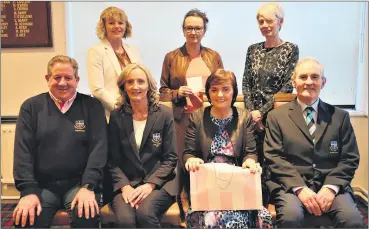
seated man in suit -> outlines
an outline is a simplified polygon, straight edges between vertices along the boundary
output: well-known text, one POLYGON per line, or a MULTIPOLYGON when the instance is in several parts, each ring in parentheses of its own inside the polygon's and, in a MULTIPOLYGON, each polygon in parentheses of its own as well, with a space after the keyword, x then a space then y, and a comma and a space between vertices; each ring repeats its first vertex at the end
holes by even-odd
POLYGON ((267 119, 266 136, 264 143, 267 170, 266 174, 268 187, 275 202, 277 215, 277 225, 282 228, 297 227, 303 227, 305 212, 316 216, 327 214, 332 218, 335 227, 346 228, 354 228, 363 227, 363 219, 354 202, 354 195, 350 183, 359 164, 359 153, 354 131, 351 125, 348 112, 328 104, 319 99, 320 90, 325 86, 326 82, 322 65, 316 60, 312 58, 307 58, 298 62, 292 76, 292 83, 297 92, 297 99, 270 112, 267 119))
POLYGON ((14 153, 14 176, 16 188, 20 191, 21 198, 13 213, 13 217, 16 227, 39 227, 43 228, 50 227, 54 216, 59 208, 65 208, 68 212, 72 227, 79 227, 86 228, 99 226, 98 217, 94 217, 99 213, 99 196, 97 188, 102 180, 103 172, 107 156, 107 125, 103 107, 99 101, 87 95, 81 94, 76 91, 79 80, 77 62, 69 57, 60 55, 54 57, 49 61, 45 78, 48 84, 49 91, 35 96, 25 101, 21 106, 16 126, 14 153))

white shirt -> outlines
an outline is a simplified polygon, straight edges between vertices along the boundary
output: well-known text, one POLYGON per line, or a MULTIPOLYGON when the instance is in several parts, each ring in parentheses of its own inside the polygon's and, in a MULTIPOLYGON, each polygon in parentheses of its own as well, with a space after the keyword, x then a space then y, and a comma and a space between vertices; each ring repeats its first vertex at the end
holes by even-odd
MULTIPOLYGON (((317 122, 318 115, 318 111, 319 97, 314 103, 310 105, 314 110, 313 113, 313 118, 316 124, 317 122)), ((301 107, 303 113, 304 119, 305 120, 306 120, 307 112, 305 112, 306 107, 308 107, 309 106, 305 104, 297 98, 297 101, 301 107)), ((331 189, 334 190, 335 194, 336 194, 336 196, 339 191, 339 186, 335 185, 323 185, 323 187, 326 187, 331 189)), ((300 187, 296 187, 292 188, 295 193, 299 190, 307 186, 302 186, 300 187)))
POLYGON ((141 144, 145 127, 146 125, 146 121, 148 120, 139 121, 133 120, 133 125, 134 129, 135 137, 137 148, 138 149, 140 149, 141 144))

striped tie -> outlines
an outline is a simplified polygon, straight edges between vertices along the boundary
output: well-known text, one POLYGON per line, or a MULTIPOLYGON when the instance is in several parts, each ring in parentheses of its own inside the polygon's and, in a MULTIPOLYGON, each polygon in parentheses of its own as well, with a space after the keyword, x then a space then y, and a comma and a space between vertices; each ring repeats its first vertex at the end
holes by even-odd
POLYGON ((316 136, 314 136, 316 128, 315 122, 313 117, 313 113, 314 109, 313 108, 309 106, 310 107, 306 107, 305 112, 306 110, 306 123, 307 125, 311 136, 314 138, 316 136))

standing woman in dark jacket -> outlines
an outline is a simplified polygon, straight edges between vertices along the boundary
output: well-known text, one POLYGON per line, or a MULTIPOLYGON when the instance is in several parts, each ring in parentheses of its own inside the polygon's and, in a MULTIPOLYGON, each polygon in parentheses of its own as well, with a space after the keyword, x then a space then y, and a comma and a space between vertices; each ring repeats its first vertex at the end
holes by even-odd
POLYGON ((254 44, 248 47, 242 86, 244 97, 245 106, 251 113, 252 119, 257 128, 257 149, 261 165, 263 161, 263 154, 262 149, 265 132, 264 129, 267 114, 273 107, 274 100, 273 95, 277 93, 291 93, 293 89, 291 82, 291 78, 293 70, 299 58, 299 50, 297 45, 283 40, 279 37, 279 32, 284 22, 284 12, 280 4, 276 3, 266 3, 259 8, 256 18, 261 32, 267 41, 254 44))
POLYGON ((108 163, 112 177, 115 195, 112 202, 112 206, 115 213, 117 227, 126 227, 155 228, 160 227, 160 220, 162 216, 173 203, 178 192, 178 187, 175 183, 175 170, 177 163, 177 157, 173 118, 171 109, 158 104, 158 99, 156 83, 150 72, 143 66, 139 64, 129 64, 123 71, 118 80, 118 84, 123 100, 119 108, 112 112, 109 127, 109 159, 108 163))
MULTIPOLYGON (((159 90, 162 96, 173 102, 173 112, 176 128, 177 148, 180 160, 184 147, 184 140, 185 130, 188 124, 188 119, 191 112, 196 109, 202 107, 202 101, 203 91, 199 93, 192 90, 187 84, 186 78, 201 75, 204 87, 206 80, 212 72, 219 68, 223 68, 223 64, 220 55, 215 51, 201 45, 201 41, 207 31, 208 21, 206 14, 197 9, 192 9, 185 15, 182 26, 184 35, 186 39, 186 43, 181 47, 174 50, 166 54, 163 64, 161 78, 161 86, 159 90)), ((181 162, 178 163, 182 166, 181 162)))
MULTIPOLYGON (((211 104, 210 107, 202 108, 191 114, 185 138, 185 148, 183 159, 187 171, 195 172, 199 169, 199 164, 208 163, 226 163, 250 169, 251 173, 261 170, 260 166, 257 162, 257 157, 252 122, 249 112, 243 109, 234 107, 234 103, 238 94, 236 78, 232 72, 219 69, 209 77, 206 83, 206 94, 211 104)), ((265 208, 262 210, 250 210, 234 211, 230 210, 212 211, 189 211, 186 217, 187 226, 199 228, 257 228, 271 227, 271 215, 265 208)))

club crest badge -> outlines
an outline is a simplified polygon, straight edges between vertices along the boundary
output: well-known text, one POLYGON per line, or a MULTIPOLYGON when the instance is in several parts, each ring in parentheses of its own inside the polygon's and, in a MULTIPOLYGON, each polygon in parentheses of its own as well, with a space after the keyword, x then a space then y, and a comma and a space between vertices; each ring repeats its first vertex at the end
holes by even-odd
POLYGON ((330 150, 331 152, 329 153, 338 153, 338 145, 337 141, 331 141, 330 144, 330 150))
POLYGON ((153 144, 155 147, 159 147, 161 145, 162 141, 162 139, 160 133, 154 133, 152 139, 153 144))
POLYGON ((85 132, 85 129, 86 127, 84 123, 84 120, 78 120, 76 122, 75 120, 75 125, 74 125, 76 133, 77 132, 85 132))

